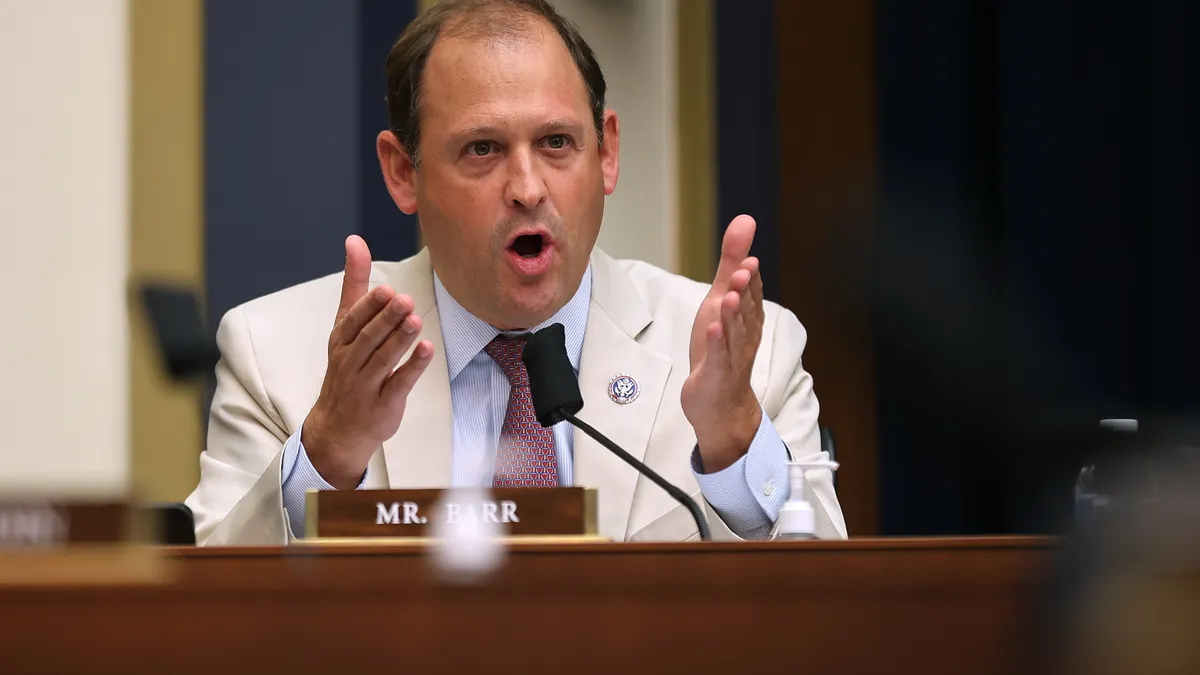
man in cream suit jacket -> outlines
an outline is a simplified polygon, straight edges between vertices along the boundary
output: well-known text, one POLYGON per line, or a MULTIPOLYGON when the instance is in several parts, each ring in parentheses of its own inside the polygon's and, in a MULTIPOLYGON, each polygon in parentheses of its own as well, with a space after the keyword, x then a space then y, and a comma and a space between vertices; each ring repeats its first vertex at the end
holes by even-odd
MULTIPOLYGON (((813 381, 800 363, 807 336, 793 313, 763 300, 758 261, 748 256, 756 223, 743 215, 728 226, 714 284, 701 284, 636 261, 616 261, 595 247, 605 196, 614 191, 620 162, 617 114, 604 108, 604 79, 587 43, 545 0, 444 0, 410 25, 387 58, 390 129, 378 135, 377 146, 385 182, 399 209, 417 214, 428 248, 407 261, 373 263, 361 238, 346 241, 346 271, 272 294, 229 311, 217 332, 222 356, 199 484, 187 502, 196 516, 198 542, 206 544, 286 544, 300 534, 304 489, 421 488, 471 483, 532 484, 529 453, 542 453, 536 467, 552 466, 550 482, 598 488, 599 533, 614 540, 685 540, 698 536, 690 514, 660 489, 585 435, 563 428, 530 430, 523 366, 517 366, 521 334, 555 322, 564 323, 585 404, 579 416, 704 504, 715 538, 765 537, 788 492, 787 459, 821 459, 813 381), (617 375, 637 396, 615 396, 609 389, 617 375)), ((843 538, 846 530, 828 469, 807 474, 819 537, 843 538)))

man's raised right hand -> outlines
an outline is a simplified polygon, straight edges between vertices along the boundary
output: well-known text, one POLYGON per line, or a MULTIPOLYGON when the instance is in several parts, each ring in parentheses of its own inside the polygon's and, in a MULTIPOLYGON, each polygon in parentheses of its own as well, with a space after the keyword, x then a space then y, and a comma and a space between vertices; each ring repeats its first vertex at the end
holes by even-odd
POLYGON ((396 368, 421 331, 421 318, 413 313, 413 299, 386 286, 380 286, 367 293, 372 261, 368 247, 360 237, 353 235, 346 240, 346 265, 337 317, 329 339, 327 369, 319 396, 303 425, 301 441, 312 464, 325 480, 337 489, 353 489, 361 482, 371 455, 380 444, 396 433, 402 420, 408 395, 430 362, 434 349, 430 341, 421 341, 404 364, 396 368))

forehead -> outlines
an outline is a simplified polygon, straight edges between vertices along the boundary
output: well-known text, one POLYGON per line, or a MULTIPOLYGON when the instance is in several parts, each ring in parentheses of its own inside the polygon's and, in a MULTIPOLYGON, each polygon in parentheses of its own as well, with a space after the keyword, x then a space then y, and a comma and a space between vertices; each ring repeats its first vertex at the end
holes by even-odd
POLYGON ((521 28, 495 35, 450 34, 437 40, 427 60, 422 83, 422 125, 428 133, 476 124, 515 123, 523 119, 550 116, 567 119, 590 115, 590 107, 585 83, 563 40, 546 22, 539 20, 521 28))

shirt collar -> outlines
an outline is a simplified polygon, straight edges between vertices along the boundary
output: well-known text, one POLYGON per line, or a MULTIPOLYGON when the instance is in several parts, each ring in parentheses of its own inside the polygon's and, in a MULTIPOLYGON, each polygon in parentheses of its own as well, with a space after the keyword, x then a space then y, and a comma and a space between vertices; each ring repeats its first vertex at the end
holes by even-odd
POLYGON ((445 288, 435 272, 434 277, 434 292, 440 318, 449 376, 451 381, 496 337, 503 332, 509 335, 517 335, 536 331, 555 323, 561 323, 565 330, 565 344, 568 357, 574 369, 578 373, 583 341, 591 295, 592 270, 590 264, 584 274, 579 287, 571 299, 550 318, 527 331, 501 331, 475 316, 459 304, 445 288))

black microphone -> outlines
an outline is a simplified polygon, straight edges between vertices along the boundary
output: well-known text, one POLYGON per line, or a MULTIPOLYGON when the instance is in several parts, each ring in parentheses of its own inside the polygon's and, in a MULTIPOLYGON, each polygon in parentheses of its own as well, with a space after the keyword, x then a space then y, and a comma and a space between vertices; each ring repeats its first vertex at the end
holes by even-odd
POLYGON ((698 504, 689 496, 602 434, 574 416, 584 405, 575 374, 565 349, 565 330, 561 324, 555 323, 530 335, 524 348, 522 358, 527 370, 531 395, 538 422, 545 428, 565 420, 608 449, 664 490, 689 510, 695 521, 702 541, 711 541, 711 536, 707 522, 698 504))

